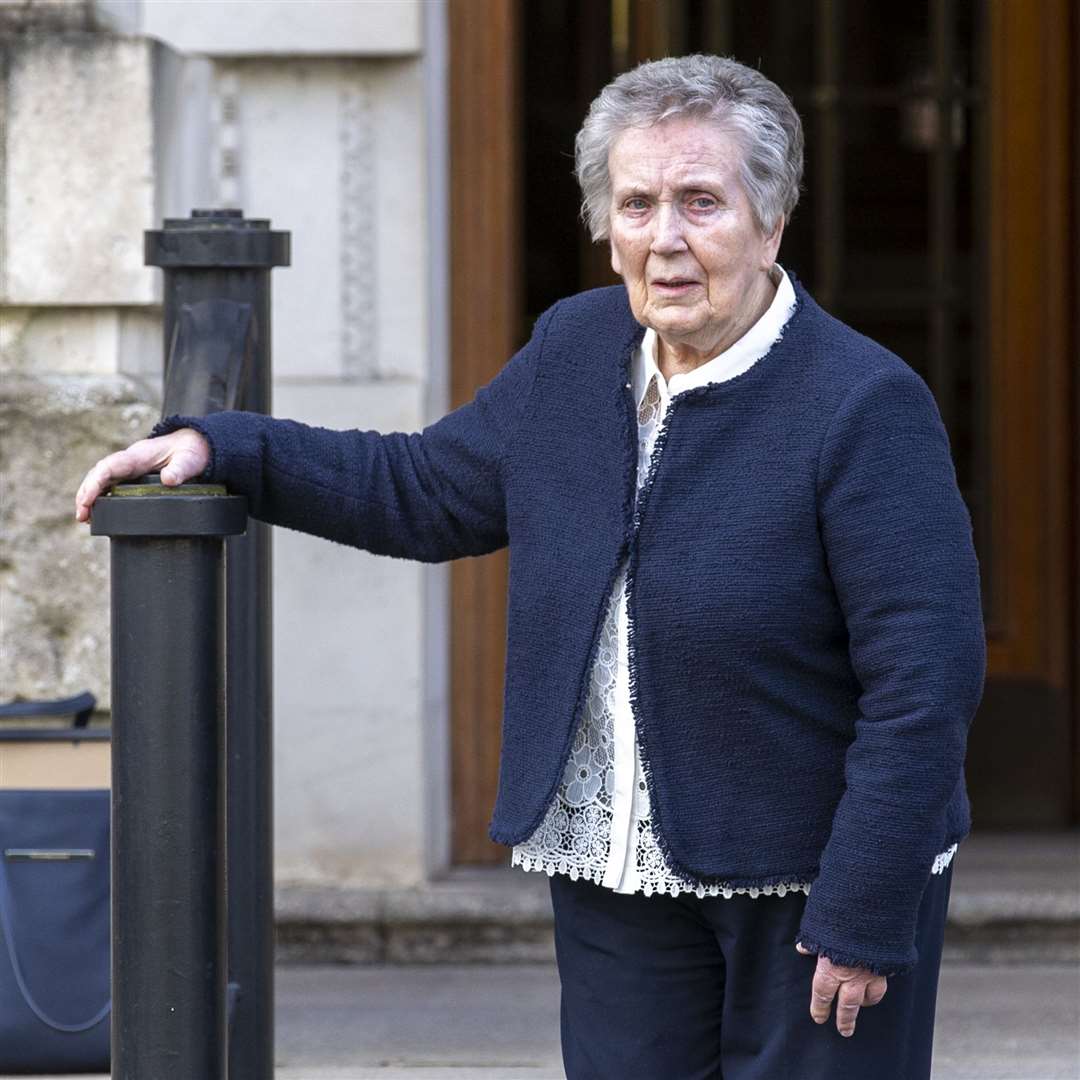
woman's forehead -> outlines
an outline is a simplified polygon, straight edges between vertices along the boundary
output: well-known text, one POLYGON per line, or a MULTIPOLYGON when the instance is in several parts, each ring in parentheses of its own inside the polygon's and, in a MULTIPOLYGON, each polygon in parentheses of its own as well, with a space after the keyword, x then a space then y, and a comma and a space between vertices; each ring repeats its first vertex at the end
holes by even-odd
POLYGON ((731 134, 714 121, 677 117, 646 127, 632 127, 621 133, 613 143, 609 156, 609 169, 614 187, 665 184, 691 183, 696 176, 722 182, 737 172, 741 158, 739 147, 731 134))

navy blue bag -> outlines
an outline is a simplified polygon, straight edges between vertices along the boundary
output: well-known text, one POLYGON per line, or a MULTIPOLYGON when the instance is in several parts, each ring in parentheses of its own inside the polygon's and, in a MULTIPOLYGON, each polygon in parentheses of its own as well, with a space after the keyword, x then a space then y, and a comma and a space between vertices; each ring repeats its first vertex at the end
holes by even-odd
MULTIPOLYGON (((0 796, 0 1073, 108 1072, 110 1053, 109 791, 105 789, 2 788, 0 796)), ((73 742, 79 738, 108 739, 108 731, 84 732, 79 725, 74 729, 0 730, 0 742, 73 742)), ((28 702, 0 707, 0 716, 45 715, 49 710, 28 711, 28 702)), ((50 703, 54 714, 77 710, 59 708, 89 698, 92 710, 93 697, 86 695, 67 703, 50 703)))

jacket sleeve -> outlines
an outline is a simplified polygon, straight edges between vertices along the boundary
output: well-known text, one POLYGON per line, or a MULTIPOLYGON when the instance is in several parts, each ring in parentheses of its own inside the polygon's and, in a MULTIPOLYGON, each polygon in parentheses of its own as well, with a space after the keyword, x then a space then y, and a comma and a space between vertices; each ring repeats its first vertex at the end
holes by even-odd
POLYGON ((915 929, 918 910, 934 858, 944 848, 945 809, 962 778, 968 727, 981 697, 985 672, 985 643, 979 575, 969 516, 957 486, 947 436, 931 392, 914 370, 891 367, 874 373, 849 391, 831 421, 821 448, 818 472, 819 525, 832 579, 847 624, 850 661, 861 686, 855 732, 845 758, 845 786, 804 912, 799 941, 837 963, 864 966, 884 975, 902 972, 916 964, 915 929))
POLYGON ((334 431, 248 412, 220 412, 204 417, 170 416, 154 427, 154 436, 188 426, 201 432, 211 445, 211 461, 203 477, 248 497, 251 516, 269 523, 282 525, 376 553, 431 562, 491 552, 507 544, 504 481, 505 457, 534 382, 545 335, 554 313, 553 307, 540 318, 529 341, 471 401, 417 433, 381 433, 373 431, 334 431))

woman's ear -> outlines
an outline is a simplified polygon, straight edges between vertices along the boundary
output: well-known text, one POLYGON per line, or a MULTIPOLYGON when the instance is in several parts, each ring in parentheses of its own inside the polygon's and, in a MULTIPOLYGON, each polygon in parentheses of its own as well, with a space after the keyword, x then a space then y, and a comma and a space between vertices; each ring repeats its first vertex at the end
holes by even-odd
POLYGON ((778 218, 772 233, 765 238, 763 249, 763 268, 769 271, 775 262, 779 250, 783 232, 786 222, 785 215, 781 214, 778 218))

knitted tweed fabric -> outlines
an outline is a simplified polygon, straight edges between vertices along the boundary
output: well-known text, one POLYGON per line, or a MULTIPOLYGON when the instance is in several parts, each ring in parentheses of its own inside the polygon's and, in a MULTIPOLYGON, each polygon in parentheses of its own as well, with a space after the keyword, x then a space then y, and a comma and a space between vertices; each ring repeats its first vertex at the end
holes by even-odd
POLYGON ((627 558, 631 697, 656 829, 671 869, 688 880, 758 887, 782 881, 813 880, 799 935, 807 946, 835 960, 893 974, 914 965, 916 912, 935 856, 967 834, 969 814, 962 769, 968 727, 981 695, 986 662, 978 564, 943 425, 927 385, 905 362, 825 313, 795 281, 798 306, 781 340, 744 375, 681 393, 671 403, 636 508, 636 417, 627 376, 631 352, 642 338, 621 286, 564 299, 540 318, 530 342, 468 403, 418 433, 334 432, 245 413, 167 419, 158 431, 189 425, 203 432, 213 448, 208 477, 248 496, 254 516, 386 555, 439 561, 510 546, 507 659, 500 780, 490 835, 509 846, 531 835, 551 802, 573 743, 608 597, 623 558, 627 558))

